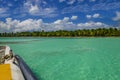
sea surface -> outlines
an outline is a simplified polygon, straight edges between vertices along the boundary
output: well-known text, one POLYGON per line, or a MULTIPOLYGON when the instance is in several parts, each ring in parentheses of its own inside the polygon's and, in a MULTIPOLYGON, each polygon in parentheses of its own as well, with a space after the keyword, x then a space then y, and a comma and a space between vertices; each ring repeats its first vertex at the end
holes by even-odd
POLYGON ((32 38, 28 38, 24 37, 26 38, 0 38, 0 45, 6 45, 10 46, 14 53, 20 55, 24 60, 30 67, 39 80, 120 80, 120 40, 119 36, 118 38, 32 38))

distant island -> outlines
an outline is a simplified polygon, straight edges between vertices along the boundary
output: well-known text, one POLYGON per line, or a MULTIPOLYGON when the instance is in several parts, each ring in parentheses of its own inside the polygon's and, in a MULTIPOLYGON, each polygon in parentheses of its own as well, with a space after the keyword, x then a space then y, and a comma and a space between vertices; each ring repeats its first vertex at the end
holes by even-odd
POLYGON ((27 31, 23 32, 11 32, 7 33, 9 32, 0 33, 0 37, 113 37, 111 36, 115 37, 119 37, 120 35, 120 29, 114 28, 99 28, 97 29, 85 29, 81 30, 69 31, 65 30, 51 31, 43 31, 45 30, 39 31, 35 31, 31 32, 27 31))

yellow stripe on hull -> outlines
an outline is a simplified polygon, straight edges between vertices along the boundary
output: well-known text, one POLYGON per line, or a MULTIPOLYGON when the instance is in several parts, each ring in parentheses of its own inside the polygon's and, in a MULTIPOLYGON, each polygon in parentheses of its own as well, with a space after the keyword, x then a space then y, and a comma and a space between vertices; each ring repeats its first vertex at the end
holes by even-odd
POLYGON ((12 80, 12 76, 10 66, 10 64, 1 64, 0 67, 0 80, 12 80))

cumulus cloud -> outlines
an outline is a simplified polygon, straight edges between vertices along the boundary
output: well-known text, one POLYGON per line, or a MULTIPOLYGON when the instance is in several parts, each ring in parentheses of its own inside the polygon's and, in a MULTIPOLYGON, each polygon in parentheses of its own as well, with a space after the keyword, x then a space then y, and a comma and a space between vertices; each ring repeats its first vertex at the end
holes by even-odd
POLYGON ((61 24, 62 22, 62 20, 57 20, 53 23, 56 24, 61 24))
POLYGON ((46 23, 41 19, 36 20, 34 19, 27 19, 22 21, 18 20, 14 19, 16 20, 12 20, 12 18, 6 18, 6 21, 4 22, 0 21, 0 32, 15 32, 30 31, 39 31, 43 30, 48 31, 65 30, 70 30, 85 29, 91 29, 102 28, 106 28, 110 26, 101 22, 92 22, 80 23, 76 24, 70 21, 69 22, 70 18, 69 17, 65 17, 62 19, 60 19, 50 23, 46 23))
POLYGON ((85 23, 79 23, 78 26, 80 29, 85 29, 83 28, 87 29, 91 29, 102 28, 107 28, 111 27, 101 22, 87 22, 85 23), (82 26, 83 26, 83 27, 82 28, 82 26))
POLYGON ((63 20, 58 20, 54 21, 54 24, 61 24, 69 22, 70 18, 68 17, 64 17, 63 20))
POLYGON ((120 21, 120 12, 116 12, 116 17, 113 18, 114 21, 120 21))
POLYGON ((34 16, 48 17, 54 17, 58 15, 56 12, 57 8, 49 8, 51 7, 47 8, 39 8, 37 5, 33 6, 32 4, 30 10, 29 8, 29 13, 34 16))
POLYGON ((37 5, 33 6, 32 4, 31 7, 29 10, 29 11, 31 14, 35 14, 35 13, 39 12, 39 9, 37 5))
POLYGON ((96 13, 92 15, 86 15, 86 18, 90 19, 93 18, 100 18, 100 14, 98 13, 96 13))
POLYGON ((47 2, 43 0, 27 0, 24 4, 22 9, 24 10, 20 10, 23 12, 21 13, 27 13, 33 16, 39 16, 44 18, 45 17, 54 17, 58 15, 57 10, 57 8, 55 7, 49 7, 44 5, 47 5, 47 2), (35 4, 33 4, 34 1, 35 4))
POLYGON ((16 32, 27 31, 38 30, 42 28, 40 27, 42 24, 42 20, 41 19, 37 20, 29 19, 23 21, 15 20, 10 19, 12 18, 7 18, 5 24, 4 22, 0 22, 0 32, 16 32))
POLYGON ((70 18, 68 17, 64 17, 63 21, 66 22, 68 22, 70 18))
POLYGON ((93 15, 93 18, 99 18, 100 16, 101 15, 97 13, 93 15))
POLYGON ((77 16, 73 16, 72 15, 71 20, 75 20, 79 17, 77 16))
POLYGON ((87 18, 89 19, 93 17, 90 15, 86 15, 86 19, 87 18))

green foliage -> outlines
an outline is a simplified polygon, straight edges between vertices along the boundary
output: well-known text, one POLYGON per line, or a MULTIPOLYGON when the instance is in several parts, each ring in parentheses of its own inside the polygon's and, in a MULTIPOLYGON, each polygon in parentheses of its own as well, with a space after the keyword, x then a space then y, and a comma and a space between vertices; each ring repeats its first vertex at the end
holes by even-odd
POLYGON ((82 30, 68 31, 64 30, 54 31, 49 32, 41 31, 27 32, 20 32, 12 33, 14 32, 10 33, 5 33, 7 32, 3 33, 0 33, 0 37, 103 37, 116 36, 120 36, 120 29, 114 28, 108 28, 110 29, 104 28, 101 28, 97 29, 86 29, 82 30))

